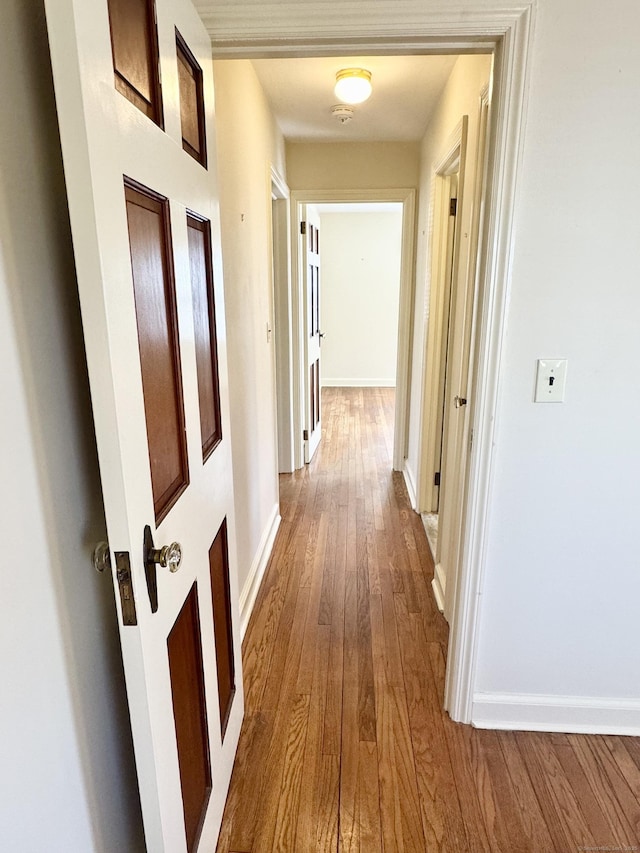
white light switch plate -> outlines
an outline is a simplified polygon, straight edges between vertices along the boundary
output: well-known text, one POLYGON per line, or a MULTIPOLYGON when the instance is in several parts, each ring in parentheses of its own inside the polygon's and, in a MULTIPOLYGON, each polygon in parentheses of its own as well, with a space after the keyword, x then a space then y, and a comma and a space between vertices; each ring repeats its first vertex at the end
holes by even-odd
POLYGON ((567 359, 539 359, 537 362, 537 367, 535 393, 534 402, 563 402, 564 398, 567 366, 567 359))

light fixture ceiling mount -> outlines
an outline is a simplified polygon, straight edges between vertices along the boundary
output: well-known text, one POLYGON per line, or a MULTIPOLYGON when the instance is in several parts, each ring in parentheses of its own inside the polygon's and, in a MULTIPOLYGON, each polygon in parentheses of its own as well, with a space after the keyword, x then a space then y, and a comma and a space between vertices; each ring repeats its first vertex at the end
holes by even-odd
POLYGON ((341 122, 341 124, 345 124, 353 118, 354 112, 353 108, 344 104, 333 105, 331 109, 332 116, 341 122))
POLYGON ((371 72, 365 69, 359 68, 346 68, 337 72, 336 76, 335 93, 337 97, 342 103, 349 104, 357 104, 362 103, 368 99, 372 93, 371 72))

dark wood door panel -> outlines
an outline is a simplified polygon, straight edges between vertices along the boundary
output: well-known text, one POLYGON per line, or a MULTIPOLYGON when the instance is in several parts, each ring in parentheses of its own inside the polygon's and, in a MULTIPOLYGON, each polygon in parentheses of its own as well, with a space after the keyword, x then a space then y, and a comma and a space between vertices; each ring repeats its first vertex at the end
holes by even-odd
POLYGON ((194 584, 167 639, 171 686, 187 843, 188 852, 195 850, 212 787, 212 781, 205 698, 200 627, 198 612, 197 586, 194 584))
POLYGON ((168 201, 146 189, 126 180, 125 190, 145 411, 152 486, 156 523, 163 519, 189 482, 180 362, 168 201))
POLYGON ((225 519, 209 551, 210 568, 218 683, 218 692, 221 726, 221 733, 223 740, 235 692, 235 671, 229 578, 229 568, 226 518, 225 519))
POLYGON ((210 226, 209 222, 188 214, 187 219, 194 327, 203 460, 207 458, 222 438, 219 389, 217 344, 211 248, 210 226))
POLYGON ((163 124, 158 58, 158 47, 155 17, 155 8, 153 0, 108 0, 108 6, 116 88, 150 118, 159 125, 163 124))
POLYGON ((204 166, 207 166, 205 120, 202 71, 197 61, 179 32, 176 29, 176 47, 178 66, 180 106, 183 149, 204 166))

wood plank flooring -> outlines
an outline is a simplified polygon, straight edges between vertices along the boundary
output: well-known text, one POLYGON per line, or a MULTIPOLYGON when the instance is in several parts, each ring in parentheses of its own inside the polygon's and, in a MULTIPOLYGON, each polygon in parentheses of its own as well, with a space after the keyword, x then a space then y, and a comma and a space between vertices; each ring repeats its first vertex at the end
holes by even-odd
POLYGON ((392 472, 393 391, 386 389, 324 389, 323 394, 323 440, 314 460, 305 470, 281 477, 281 527, 243 646, 246 714, 218 846, 219 853, 300 853, 418 851, 457 853, 571 853, 578 850, 640 851, 640 745, 638 739, 484 731, 452 723, 442 708, 448 627, 435 607, 430 588, 433 566, 420 518, 411 511, 402 477, 392 472))

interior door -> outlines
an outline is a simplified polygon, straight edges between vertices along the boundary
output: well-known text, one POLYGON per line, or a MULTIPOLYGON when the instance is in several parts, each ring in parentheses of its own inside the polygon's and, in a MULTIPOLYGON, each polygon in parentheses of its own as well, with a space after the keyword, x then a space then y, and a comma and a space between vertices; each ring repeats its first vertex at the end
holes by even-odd
POLYGON ((213 83, 210 40, 189 0, 45 0, 109 542, 147 848, 154 853, 215 849, 243 713, 222 279, 217 188, 214 149, 213 83))
POLYGON ((321 438, 321 410, 320 351, 323 334, 320 329, 320 217, 316 207, 312 205, 302 205, 303 224, 301 228, 301 255, 303 271, 302 279, 303 283, 305 318, 305 418, 304 445, 305 463, 309 463, 315 454, 321 438))
POLYGON ((435 501, 434 506, 434 511, 439 512, 440 488, 442 472, 445 414, 445 403, 447 396, 447 386, 449 362, 449 346, 451 334, 452 307, 454 288, 453 276, 454 276, 457 235, 456 223, 457 219, 458 174, 457 170, 445 178, 449 203, 446 250, 444 313, 442 321, 443 328, 441 346, 439 390, 438 394, 441 404, 437 413, 436 456, 438 461, 437 468, 438 479, 434 484, 435 501))

